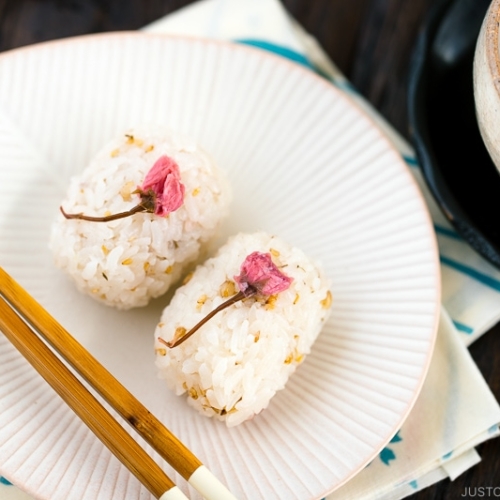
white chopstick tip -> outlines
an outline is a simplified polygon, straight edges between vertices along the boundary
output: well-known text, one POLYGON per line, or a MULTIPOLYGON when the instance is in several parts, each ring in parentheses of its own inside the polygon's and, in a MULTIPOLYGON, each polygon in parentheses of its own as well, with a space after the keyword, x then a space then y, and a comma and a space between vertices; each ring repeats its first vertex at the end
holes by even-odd
POLYGON ((189 500, 187 496, 176 486, 175 486, 163 493, 159 499, 160 500, 189 500))
POLYGON ((199 466, 189 478, 188 483, 196 489, 207 500, 237 500, 235 496, 203 465, 199 466))

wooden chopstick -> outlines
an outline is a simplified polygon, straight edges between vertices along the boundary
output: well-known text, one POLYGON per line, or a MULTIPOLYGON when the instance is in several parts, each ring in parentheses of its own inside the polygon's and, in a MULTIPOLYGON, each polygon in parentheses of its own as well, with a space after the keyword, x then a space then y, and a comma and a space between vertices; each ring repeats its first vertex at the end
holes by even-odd
MULTIPOLYGON (((157 452, 199 492, 208 500, 236 500, 235 496, 228 490, 190 450, 186 447, 79 343, 26 291, 0 267, 0 293, 33 328, 116 410, 157 452)), ((4 328, 0 323, 0 329, 4 328)))
POLYGON ((11 307, 4 298, 0 296, 0 329, 11 342, 82 420, 109 449, 139 480, 155 497, 162 500, 188 499, 181 491, 153 460, 123 428, 49 348, 31 329, 11 307))

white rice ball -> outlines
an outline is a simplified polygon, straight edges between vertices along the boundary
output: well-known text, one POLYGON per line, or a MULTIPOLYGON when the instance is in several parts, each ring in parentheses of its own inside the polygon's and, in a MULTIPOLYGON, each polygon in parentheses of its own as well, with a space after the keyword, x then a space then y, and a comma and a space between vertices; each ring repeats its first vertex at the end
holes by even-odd
POLYGON ((165 156, 173 159, 179 167, 181 182, 185 188, 183 204, 165 217, 149 213, 138 213, 123 219, 106 222, 94 222, 74 219, 68 220, 61 213, 53 225, 50 244, 56 264, 74 280, 79 290, 108 305, 123 309, 146 305, 150 299, 162 295, 181 275, 186 266, 197 259, 204 243, 213 237, 222 217, 226 215, 230 198, 230 189, 224 174, 207 154, 192 140, 161 128, 148 127, 128 130, 105 146, 79 176, 72 179, 67 195, 61 205, 67 213, 81 213, 92 216, 104 216, 130 210, 142 200, 134 192, 144 181, 146 174, 160 157, 165 156))
POLYGON ((266 407, 276 391, 283 389, 290 376, 308 353, 329 314, 332 299, 328 281, 321 270, 300 250, 271 235, 260 232, 253 234, 240 234, 231 238, 215 256, 196 268, 189 281, 177 290, 171 302, 165 309, 155 332, 156 362, 160 376, 177 395, 187 394, 188 403, 203 414, 226 422, 227 426, 234 426, 252 417, 266 407), (288 289, 270 297, 254 296, 235 303, 217 314, 188 339, 171 349, 158 340, 171 341, 178 327, 189 330, 210 312, 239 290, 233 276, 239 275, 241 266, 246 257, 254 251, 270 254, 273 262, 285 275, 293 279, 288 289))

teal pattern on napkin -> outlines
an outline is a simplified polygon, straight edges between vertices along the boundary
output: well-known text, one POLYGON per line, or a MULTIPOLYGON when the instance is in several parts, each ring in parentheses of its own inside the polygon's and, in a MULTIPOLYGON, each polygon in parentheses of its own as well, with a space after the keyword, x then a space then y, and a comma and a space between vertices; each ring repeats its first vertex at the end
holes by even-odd
MULTIPOLYGON (((379 457, 382 462, 386 465, 390 465, 390 461, 394 460, 396 459, 396 455, 390 446, 385 446, 379 454, 379 457)), ((402 439, 399 435, 399 430, 395 435, 390 441, 389 444, 394 443, 400 442, 403 440, 402 439)))
POLYGON ((308 59, 306 56, 286 47, 272 43, 263 40, 253 39, 239 39, 234 41, 235 42, 251 46, 265 50, 281 56, 285 58, 300 64, 314 71, 318 71, 317 70, 308 59))

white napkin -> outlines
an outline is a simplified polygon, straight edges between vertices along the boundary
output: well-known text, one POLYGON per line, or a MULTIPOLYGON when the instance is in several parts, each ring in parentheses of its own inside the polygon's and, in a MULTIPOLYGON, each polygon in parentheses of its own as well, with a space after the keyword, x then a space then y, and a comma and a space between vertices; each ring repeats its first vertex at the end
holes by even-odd
MULTIPOLYGON (((499 435, 500 408, 465 347, 500 319, 500 273, 473 251, 450 226, 431 197, 422 179, 413 150, 354 89, 328 58, 319 45, 286 12, 278 0, 202 0, 145 27, 150 32, 191 35, 245 43, 279 54, 320 73, 352 97, 375 119, 397 147, 414 174, 427 201, 435 226, 440 250, 443 291, 443 306, 436 346, 428 376, 421 393, 410 415, 398 433, 374 461, 345 485, 327 497, 328 500, 349 499, 400 499, 447 477, 452 480, 479 461, 475 448, 479 443, 499 435)), ((12 486, 7 486, 2 478, 0 482, 0 500, 30 500, 28 496, 12 486)))

